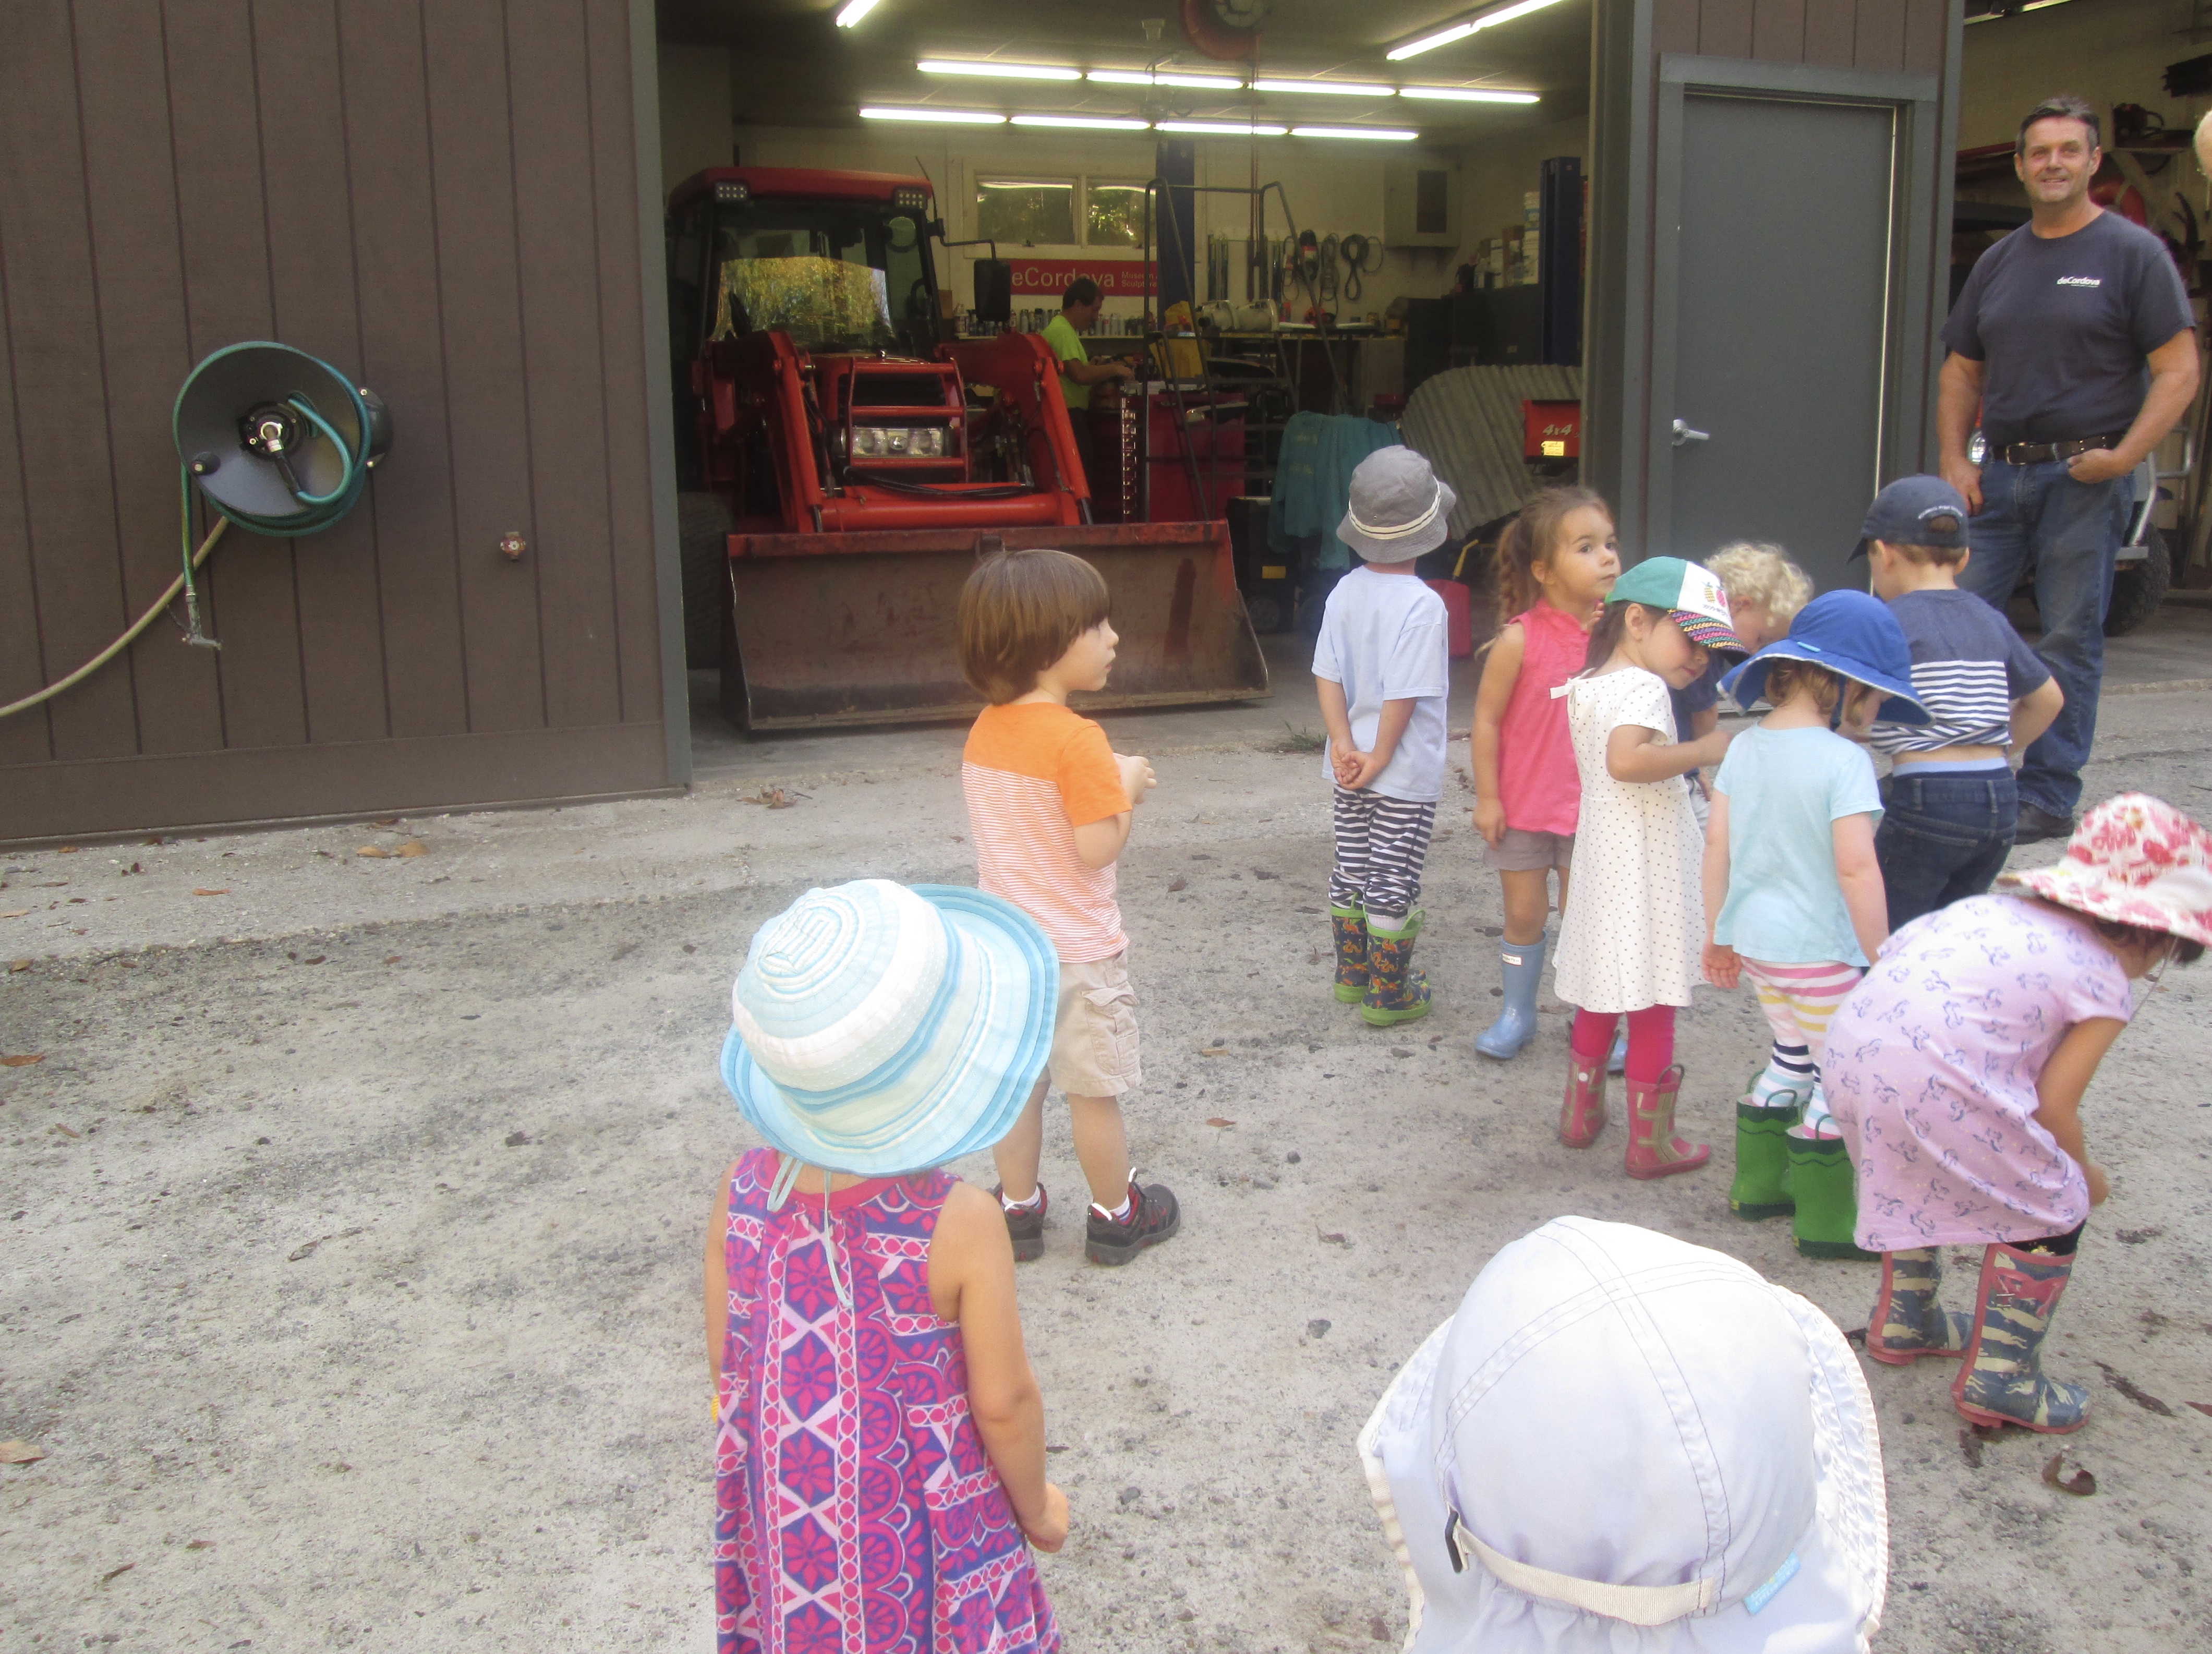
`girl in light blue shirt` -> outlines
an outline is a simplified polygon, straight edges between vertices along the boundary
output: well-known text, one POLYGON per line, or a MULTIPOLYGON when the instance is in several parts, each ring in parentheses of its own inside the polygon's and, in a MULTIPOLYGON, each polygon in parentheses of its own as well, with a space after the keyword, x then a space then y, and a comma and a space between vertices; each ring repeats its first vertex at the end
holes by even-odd
POLYGON ((1768 1020, 1773 1041, 1768 1062, 1738 1106, 1736 1174, 1729 1193, 1731 1210, 1750 1220, 1791 1213, 1797 1250, 1807 1256, 1867 1258, 1853 1243, 1856 1208, 1852 1169, 1820 1090, 1819 1067, 1829 1021, 1888 937, 1885 891, 1874 845, 1881 806, 1871 758, 1838 728, 1861 735, 1873 721, 1923 724, 1929 716, 1912 695, 1909 644, 1887 606, 1863 592, 1838 591, 1814 599, 1793 621, 1788 636, 1757 653, 1723 683, 1741 706, 1764 696, 1774 709, 1735 740, 1715 777, 1703 873, 1708 935, 1703 965, 1708 981, 1730 989, 1747 977, 1768 1020))

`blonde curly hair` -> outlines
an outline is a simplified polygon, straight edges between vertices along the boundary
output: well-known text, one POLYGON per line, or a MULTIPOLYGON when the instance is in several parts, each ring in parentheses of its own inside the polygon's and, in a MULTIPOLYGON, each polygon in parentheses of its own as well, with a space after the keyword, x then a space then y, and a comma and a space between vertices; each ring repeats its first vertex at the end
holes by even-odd
POLYGON ((1815 593, 1814 580, 1777 544, 1744 541, 1727 544, 1700 561, 1719 579, 1731 602, 1759 605, 1773 624, 1784 629, 1815 593))

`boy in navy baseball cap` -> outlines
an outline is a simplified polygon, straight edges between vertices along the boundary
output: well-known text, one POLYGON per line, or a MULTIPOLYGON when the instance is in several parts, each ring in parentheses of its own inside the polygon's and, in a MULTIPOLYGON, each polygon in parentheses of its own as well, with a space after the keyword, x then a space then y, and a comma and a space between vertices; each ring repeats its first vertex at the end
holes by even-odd
POLYGON ((1870 744, 1893 758, 1893 773, 1881 785, 1886 811, 1875 838, 1891 930, 1960 898, 1987 892, 2013 846, 2021 808, 2008 752, 2024 749, 2047 729, 2063 705, 2063 695, 2048 668, 1996 609, 1956 583, 1969 558, 1966 502, 1940 477, 1901 477, 1880 491, 1868 514, 1856 555, 1869 556, 1873 593, 1886 601, 1905 633, 1911 654, 1913 693, 1931 715, 1924 726, 1877 721, 1869 733, 1870 744))

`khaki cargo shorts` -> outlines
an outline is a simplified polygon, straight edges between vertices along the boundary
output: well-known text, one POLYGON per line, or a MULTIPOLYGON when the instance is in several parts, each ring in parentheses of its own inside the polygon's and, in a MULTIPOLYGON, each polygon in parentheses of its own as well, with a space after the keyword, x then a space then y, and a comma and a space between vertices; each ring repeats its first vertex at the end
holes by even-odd
POLYGON ((1059 999, 1048 1071, 1053 1085, 1077 1096, 1116 1097, 1141 1083, 1135 996, 1126 970, 1127 952, 1104 959, 1073 964, 1060 962, 1059 999))

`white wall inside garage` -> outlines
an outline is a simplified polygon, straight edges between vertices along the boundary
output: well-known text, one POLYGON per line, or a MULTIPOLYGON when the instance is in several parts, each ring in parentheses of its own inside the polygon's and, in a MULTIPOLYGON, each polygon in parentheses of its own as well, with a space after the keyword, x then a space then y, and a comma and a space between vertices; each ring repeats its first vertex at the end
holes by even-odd
POLYGON ((2067 3, 1963 29, 1959 147, 1967 149, 2013 141, 2022 115, 2050 95, 2069 93, 2088 100, 2107 121, 2114 103, 2134 102, 2162 113, 2170 127, 2194 125, 2212 100, 2172 97, 2163 89, 2164 66, 2212 51, 2212 34, 2191 33, 2193 0, 2069 0, 2067 3))
MULTIPOLYGON (((1142 181, 1154 171, 1154 135, 1081 134, 899 125, 854 130, 732 125, 729 58, 724 48, 661 46, 664 188, 705 167, 727 164, 733 141, 748 165, 821 167, 929 174, 955 239, 974 234, 973 181, 980 176, 1080 175, 1142 181)), ((1318 234, 1382 235, 1384 166, 1410 161, 1455 167, 1460 178, 1462 243, 1458 250, 1385 250, 1381 270, 1364 277, 1358 311, 1381 311, 1394 297, 1436 295, 1451 286, 1454 269, 1483 240, 1519 220, 1522 195, 1538 187, 1540 163, 1548 156, 1587 155, 1586 120, 1533 121, 1514 111, 1492 138, 1447 149, 1351 141, 1274 140, 1256 146, 1260 179, 1282 183, 1298 227, 1318 234)), ((1242 186, 1251 181, 1252 145, 1199 137, 1200 183, 1242 186)), ((1200 197, 1198 231, 1242 236, 1249 221, 1244 201, 1230 197, 1200 197)), ((962 305, 973 301, 968 268, 979 248, 952 255, 952 286, 962 305)), ((1039 247, 1042 257, 1112 258, 1118 249, 1039 247)), ((1271 236, 1284 234, 1280 212, 1270 198, 1267 227, 1271 236)), ((1108 300, 1108 314, 1135 312, 1135 301, 1108 300)), ((1231 296, 1242 297, 1241 273, 1232 273, 1231 296)))

